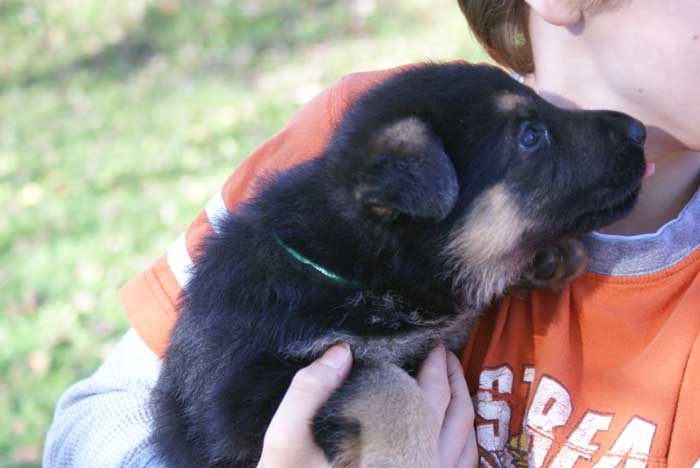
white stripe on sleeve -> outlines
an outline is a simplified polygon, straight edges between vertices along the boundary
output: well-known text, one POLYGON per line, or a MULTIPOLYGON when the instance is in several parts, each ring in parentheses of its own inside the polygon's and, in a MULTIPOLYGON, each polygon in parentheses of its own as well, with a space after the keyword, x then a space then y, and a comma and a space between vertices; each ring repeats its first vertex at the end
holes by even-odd
POLYGON ((215 232, 219 233, 218 224, 228 213, 228 211, 226 207, 220 190, 219 189, 206 205, 205 210, 210 224, 215 232))
POLYGON ((184 288, 190 277, 193 263, 187 250, 186 241, 186 234, 184 231, 168 249, 167 254, 167 261, 168 265, 180 286, 184 288))

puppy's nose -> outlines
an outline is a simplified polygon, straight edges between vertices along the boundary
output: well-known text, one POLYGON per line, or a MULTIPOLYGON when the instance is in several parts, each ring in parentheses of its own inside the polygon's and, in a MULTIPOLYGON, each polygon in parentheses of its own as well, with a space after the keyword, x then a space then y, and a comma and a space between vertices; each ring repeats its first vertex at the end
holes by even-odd
POLYGON ((645 142, 647 133, 644 125, 640 121, 633 120, 628 127, 628 136, 632 142, 638 145, 643 146, 645 142))

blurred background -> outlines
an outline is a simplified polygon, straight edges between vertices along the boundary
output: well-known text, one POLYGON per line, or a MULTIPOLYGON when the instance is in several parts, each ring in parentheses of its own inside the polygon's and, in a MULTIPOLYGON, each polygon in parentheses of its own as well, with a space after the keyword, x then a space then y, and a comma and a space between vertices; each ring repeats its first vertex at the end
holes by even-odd
POLYGON ((299 106, 345 73, 389 67, 422 60, 487 60, 470 35, 455 0, 0 0, 0 206, 4 210, 0 220, 0 467, 39 467, 43 442, 57 398, 71 383, 92 373, 128 327, 117 299, 118 289, 163 252, 196 215, 241 159, 281 128, 299 106))

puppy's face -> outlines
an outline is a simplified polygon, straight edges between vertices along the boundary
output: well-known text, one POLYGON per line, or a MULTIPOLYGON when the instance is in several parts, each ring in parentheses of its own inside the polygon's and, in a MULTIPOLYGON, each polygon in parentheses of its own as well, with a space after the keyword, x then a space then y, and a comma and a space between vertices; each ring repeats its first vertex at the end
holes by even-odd
POLYGON ((600 111, 578 111, 564 110, 553 106, 522 86, 513 86, 509 89, 490 93, 484 119, 476 125, 480 131, 462 136, 452 133, 449 147, 461 187, 460 197, 452 214, 458 220, 453 237, 455 252, 462 248, 464 255, 473 258, 497 259, 518 251, 533 251, 559 239, 576 236, 611 223, 626 214, 635 203, 646 167, 643 154, 644 128, 640 123, 620 113, 600 111))
POLYGON ((497 293, 518 275, 536 252, 559 241, 589 232, 621 218, 631 210, 638 196, 646 167, 643 149, 645 131, 642 124, 624 114, 605 111, 577 111, 560 109, 548 103, 526 87, 508 80, 486 92, 479 106, 483 119, 472 124, 476 131, 456 132, 444 131, 444 140, 460 182, 460 196, 450 215, 451 233, 445 252, 454 273, 465 289, 476 277, 487 295, 482 295, 475 290, 467 291, 468 301, 477 302, 492 292, 497 293))
POLYGON ((451 142, 452 160, 463 188, 455 216, 460 216, 460 210, 469 215, 463 226, 466 230, 486 230, 498 220, 508 220, 512 234, 519 233, 521 248, 532 249, 561 238, 576 236, 611 223, 630 211, 636 200, 646 168, 643 149, 645 131, 642 124, 624 114, 606 111, 577 111, 560 109, 548 103, 522 85, 503 91, 495 90, 490 96, 491 111, 480 125, 482 129, 476 136, 458 137, 451 142))

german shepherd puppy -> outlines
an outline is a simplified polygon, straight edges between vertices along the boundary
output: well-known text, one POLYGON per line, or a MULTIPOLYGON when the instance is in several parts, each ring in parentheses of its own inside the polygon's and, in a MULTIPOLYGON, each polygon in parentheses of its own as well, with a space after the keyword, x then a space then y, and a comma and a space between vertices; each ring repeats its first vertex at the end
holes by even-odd
POLYGON ((294 374, 337 341, 348 342, 355 358, 350 377, 313 420, 314 438, 335 467, 434 468, 426 411, 413 374, 429 349, 442 341, 457 352, 478 312, 522 277, 537 252, 619 219, 634 206, 645 170, 643 125, 627 116, 616 112, 564 110, 553 106, 497 68, 461 64, 427 64, 410 68, 371 89, 350 108, 321 156, 265 179, 254 197, 226 219, 200 246, 192 276, 181 297, 181 314, 174 329, 153 398, 156 427, 154 437, 161 456, 172 467, 255 467, 260 455, 264 433, 294 374))

